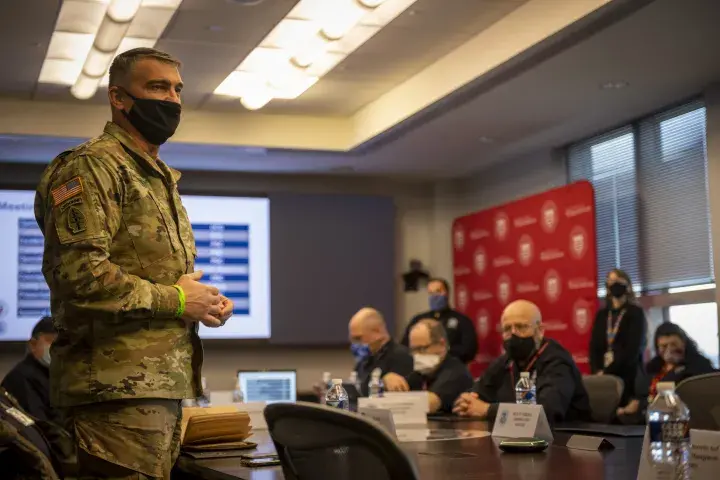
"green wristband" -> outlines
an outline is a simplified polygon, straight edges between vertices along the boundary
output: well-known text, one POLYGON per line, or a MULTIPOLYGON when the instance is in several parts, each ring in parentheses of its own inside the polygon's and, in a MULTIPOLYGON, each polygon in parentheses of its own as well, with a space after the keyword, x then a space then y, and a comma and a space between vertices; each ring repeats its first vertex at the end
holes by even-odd
POLYGON ((178 308, 176 312, 176 317, 179 318, 184 314, 186 305, 186 296, 184 290, 178 285, 172 285, 178 292, 179 299, 179 303, 178 308))

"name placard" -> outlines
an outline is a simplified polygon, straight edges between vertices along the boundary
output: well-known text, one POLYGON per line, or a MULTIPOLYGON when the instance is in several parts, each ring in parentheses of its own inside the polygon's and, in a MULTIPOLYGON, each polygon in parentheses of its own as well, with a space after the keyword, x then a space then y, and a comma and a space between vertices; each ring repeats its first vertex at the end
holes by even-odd
POLYGON ((690 430, 691 450, 691 457, 690 461, 691 471, 691 478, 694 480, 702 480, 717 479, 720 471, 720 432, 716 431, 698 430, 690 430))
POLYGON ((358 413, 373 420, 382 426, 389 434, 395 438, 397 438, 396 430, 393 419, 393 415, 391 411, 386 409, 381 409, 365 407, 359 407, 358 413))
POLYGON ((492 432, 492 437, 509 438, 516 438, 533 437, 545 440, 549 443, 553 441, 553 436, 542 405, 530 405, 522 404, 500 403, 492 432))
POLYGON ((427 423, 428 401, 428 394, 425 390, 420 392, 390 392, 379 398, 368 398, 362 397, 358 399, 358 405, 359 409, 365 408, 382 409, 388 410, 392 412, 394 425, 419 425, 427 423))
MULTIPOLYGON (((690 476, 692 480, 705 480, 716 479, 720 470, 720 432, 692 429, 690 433, 690 476)), ((638 480, 673 480, 675 476, 672 468, 665 466, 654 466, 650 460, 649 449, 649 435, 646 429, 643 445, 638 476, 638 480)))

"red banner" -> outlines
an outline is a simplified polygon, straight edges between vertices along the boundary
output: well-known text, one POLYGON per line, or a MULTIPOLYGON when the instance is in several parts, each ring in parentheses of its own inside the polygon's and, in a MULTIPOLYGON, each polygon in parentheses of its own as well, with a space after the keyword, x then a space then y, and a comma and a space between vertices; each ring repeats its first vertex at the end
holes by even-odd
POLYGON ((546 335, 558 341, 569 350, 583 373, 589 373, 588 352, 590 334, 597 304, 597 274, 594 195, 592 185, 585 181, 552 190, 507 204, 458 218, 453 223, 453 258, 456 308, 475 320, 479 346, 475 362, 469 367, 476 377, 503 351, 500 329, 500 317, 505 306, 514 300, 525 299, 534 302, 541 310, 546 335))

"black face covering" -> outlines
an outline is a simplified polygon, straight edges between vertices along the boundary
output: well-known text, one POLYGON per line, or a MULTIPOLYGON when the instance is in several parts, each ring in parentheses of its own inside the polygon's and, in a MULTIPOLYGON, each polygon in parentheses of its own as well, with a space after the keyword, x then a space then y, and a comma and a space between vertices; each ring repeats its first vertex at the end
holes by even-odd
POLYGON ((628 286, 617 282, 610 285, 609 288, 610 293, 613 297, 618 298, 622 297, 627 294, 628 286))
POLYGON ((532 337, 520 337, 513 334, 510 338, 504 341, 504 347, 510 359, 517 362, 521 362, 529 359, 535 348, 535 339, 532 337))
POLYGON ((154 145, 162 145, 174 134, 180 122, 181 110, 181 104, 170 101, 146 98, 138 98, 126 91, 124 92, 135 101, 129 112, 123 111, 123 113, 129 121, 147 141, 154 145))

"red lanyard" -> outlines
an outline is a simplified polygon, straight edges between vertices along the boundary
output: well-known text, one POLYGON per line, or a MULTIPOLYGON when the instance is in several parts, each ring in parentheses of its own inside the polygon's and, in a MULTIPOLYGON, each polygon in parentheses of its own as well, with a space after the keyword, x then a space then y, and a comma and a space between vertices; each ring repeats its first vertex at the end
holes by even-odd
POLYGON ((625 313, 625 309, 623 309, 618 316, 617 321, 613 328, 612 321, 612 311, 610 310, 608 311, 607 324, 607 351, 611 350, 612 347, 621 322, 623 318, 625 313))
POLYGON ((654 399, 657 394, 657 385, 666 375, 672 371, 673 367, 669 364, 665 364, 661 370, 652 380, 650 386, 649 393, 649 397, 654 399))
MULTIPOLYGON (((528 373, 534 364, 539 357, 544 351, 547 347, 549 343, 546 342, 537 352, 531 359, 527 366, 523 371, 528 373)), ((516 384, 514 374, 514 362, 511 361, 508 365, 511 377, 511 385, 514 390, 516 384)))

